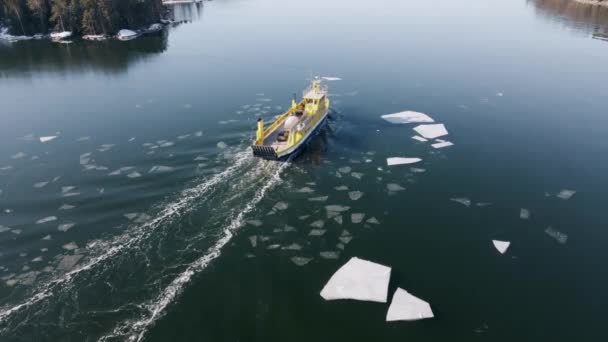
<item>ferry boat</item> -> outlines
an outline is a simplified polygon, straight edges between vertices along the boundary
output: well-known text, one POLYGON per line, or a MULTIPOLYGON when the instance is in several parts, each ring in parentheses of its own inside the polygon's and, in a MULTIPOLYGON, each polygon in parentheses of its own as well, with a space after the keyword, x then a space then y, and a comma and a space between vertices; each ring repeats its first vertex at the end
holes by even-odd
POLYGON ((279 160, 283 161, 295 156, 303 151, 308 143, 319 131, 326 123, 329 111, 330 102, 328 96, 328 90, 326 85, 321 84, 321 78, 316 77, 312 80, 312 84, 303 92, 303 99, 298 103, 296 102, 295 95, 290 109, 284 113, 275 121, 269 126, 265 128, 262 118, 258 118, 257 125, 256 138, 252 146, 254 156, 270 160, 279 160))

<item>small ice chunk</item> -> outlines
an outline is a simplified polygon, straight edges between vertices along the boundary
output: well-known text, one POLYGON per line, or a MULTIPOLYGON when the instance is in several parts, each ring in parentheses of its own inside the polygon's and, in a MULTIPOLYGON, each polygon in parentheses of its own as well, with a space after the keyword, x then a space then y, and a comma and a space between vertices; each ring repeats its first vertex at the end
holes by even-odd
POLYGON ((323 228, 324 224, 324 221, 322 220, 317 220, 310 224, 311 227, 319 228, 323 228))
POLYGON ((75 186, 65 186, 61 188, 62 192, 63 193, 67 193, 75 189, 77 187, 75 186))
POLYGON ((414 173, 421 173, 426 172, 426 169, 422 168, 417 168, 413 167, 409 169, 411 170, 410 171, 414 173))
POLYGON ((346 174, 350 173, 352 170, 353 169, 349 166, 344 166, 346 167, 342 167, 337 170, 340 172, 346 174))
POLYGON ((165 142, 159 145, 159 147, 164 148, 173 146, 174 144, 173 142, 167 141, 169 142, 165 142))
POLYGON ((394 192, 406 190, 407 189, 403 187, 398 184, 394 183, 390 183, 386 185, 387 190, 391 192, 394 192))
POLYGON ((340 252, 336 251, 322 251, 324 252, 320 252, 320 256, 324 259, 338 259, 340 254, 340 252))
POLYGON ((336 249, 337 248, 341 250, 344 250, 345 249, 345 245, 341 243, 339 243, 336 245, 336 249))
POLYGON ((280 201, 281 202, 277 202, 273 207, 273 209, 280 210, 286 210, 288 208, 288 204, 286 202, 280 201))
POLYGON ((326 211, 331 212, 337 212, 337 213, 346 211, 350 210, 350 207, 348 206, 336 205, 327 205, 329 206, 325 206, 326 211))
POLYGON ((61 224, 58 226, 58 230, 63 232, 67 232, 67 231, 75 226, 75 223, 63 223, 65 224, 61 224))
POLYGON ((320 293, 321 297, 326 300, 349 299, 385 303, 387 300, 389 279, 390 279, 391 268, 376 263, 353 257, 335 273, 332 276, 320 293))
POLYGON ((298 251, 302 249, 302 246, 298 244, 294 243, 289 245, 281 248, 284 250, 291 250, 298 251))
POLYGON ((424 138, 417 135, 413 136, 412 135, 412 139, 422 142, 427 142, 428 140, 424 138))
POLYGON ((308 187, 304 187, 302 188, 297 190, 296 192, 301 193, 311 193, 315 191, 312 188, 308 187))
POLYGON ((567 243, 568 237, 567 235, 556 230, 551 227, 548 227, 545 231, 546 234, 555 239, 558 243, 563 244, 567 243))
POLYGON ((45 217, 36 221, 36 224, 42 224, 50 222, 57 220, 57 217, 55 216, 47 216, 49 217, 45 217))
POLYGON ((82 136, 84 137, 80 137, 76 139, 77 142, 81 142, 90 140, 92 138, 89 136, 82 136))
POLYGON ((452 146, 455 145, 451 142, 447 141, 442 141, 444 142, 440 142, 432 144, 431 146, 436 149, 452 146))
POLYGON ((322 79, 328 81, 341 81, 342 79, 338 77, 335 77, 323 76, 322 79))
POLYGON ((225 142, 221 141, 217 143, 217 147, 221 149, 224 149, 228 147, 228 146, 225 142))
POLYGON ((11 228, 1 225, 0 226, 0 233, 3 233, 8 231, 12 229, 11 228))
POLYGON ((202 131, 198 131, 193 134, 197 137, 201 137, 203 136, 203 132, 202 131))
POLYGON ((521 208, 520 211, 520 218, 522 219, 526 219, 526 220, 530 218, 530 211, 527 209, 521 208))
POLYGON ((296 228, 288 225, 285 225, 284 230, 283 228, 284 232, 293 232, 297 231, 296 228))
POLYGON ((139 172, 135 171, 132 172, 127 175, 128 178, 132 178, 132 179, 141 177, 141 174, 139 172))
POLYGON ((432 310, 429 303, 414 296, 401 288, 397 288, 387 313, 386 321, 414 321, 434 317, 432 310))
POLYGON ((59 263, 57 267, 57 270, 62 271, 68 271, 72 269, 78 262, 83 256, 84 255, 77 254, 75 255, 67 255, 62 258, 59 263))
POLYGON ((250 243, 252 247, 252 248, 256 248, 257 244, 257 236, 254 235, 249 237, 250 243))
POLYGON ((133 220, 139 216, 139 213, 129 213, 122 215, 129 220, 133 220))
POLYGON ((10 231, 12 232, 11 233, 18 235, 21 234, 22 230, 20 229, 14 229, 10 231))
POLYGON ((431 123, 435 121, 427 115, 423 113, 412 111, 405 111, 401 112, 392 114, 382 115, 381 118, 391 123, 397 124, 418 123, 431 123))
POLYGON ((450 200, 464 205, 468 207, 471 205, 471 200, 467 198, 451 198, 450 200))
POLYGON ((309 263, 312 259, 313 258, 297 257, 293 257, 292 256, 291 261, 298 266, 303 266, 309 263))
POLYGON ((13 159, 20 159, 25 157, 26 155, 26 154, 22 152, 19 152, 14 155, 10 157, 13 159))
POLYGON ((363 196, 363 193, 359 191, 352 191, 348 193, 350 199, 354 201, 358 200, 359 199, 363 196))
POLYGON ((342 243, 346 245, 347 244, 352 240, 352 236, 343 236, 339 237, 339 239, 342 243))
POLYGON ((365 216, 365 214, 363 213, 352 213, 351 216, 351 222, 357 224, 362 222, 365 216))
POLYGON ((475 206, 482 207, 489 206, 493 203, 489 202, 479 202, 475 204, 477 205, 475 206))
POLYGON ((260 220, 248 220, 247 223, 256 227, 258 227, 262 225, 262 221, 260 220))
POLYGON ((42 256, 39 256, 31 260, 33 262, 41 262, 43 260, 42 256))
POLYGON ((34 184, 33 187, 36 188, 41 188, 45 186, 50 182, 46 181, 44 182, 39 182, 34 184))
POLYGON ((158 166, 154 166, 147 172, 150 173, 164 173, 173 171, 175 169, 172 167, 160 165, 156 165, 158 166))
POLYGON ((328 197, 329 196, 320 196, 318 197, 313 197, 308 199, 308 201, 319 202, 323 202, 327 201, 328 197))
POLYGON ((309 215, 301 215, 303 216, 299 216, 298 219, 301 220, 305 220, 309 217, 311 216, 309 215))
POLYGON ((392 158, 387 158, 387 165, 389 166, 405 164, 411 164, 420 162, 423 159, 417 158, 412 158, 394 157, 390 157, 392 158))
POLYGON ((343 223, 343 219, 342 215, 338 215, 338 216, 333 217, 334 221, 341 225, 343 223))
POLYGON ((357 179, 361 179, 364 175, 365 174, 357 172, 353 172, 352 171, 351 176, 357 179))
POLYGON ((429 125, 420 125, 414 128, 415 131, 419 134, 425 138, 430 139, 434 139, 448 134, 448 132, 443 124, 431 124, 429 125))
POLYGON ((281 247, 280 244, 271 244, 273 245, 269 245, 267 248, 267 250, 272 250, 277 249, 281 247))
POLYGON ((340 186, 333 188, 337 191, 345 191, 349 190, 348 186, 344 185, 340 186))
POLYGON ((492 242, 494 246, 501 254, 505 254, 505 253, 510 245, 510 242, 508 241, 492 240, 492 242))
POLYGON ((556 196, 561 199, 566 200, 570 199, 570 198, 576 194, 576 192, 577 191, 564 189, 565 190, 561 190, 556 196))
POLYGON ((56 136, 44 136, 39 138, 40 142, 44 143, 49 142, 55 139, 56 138, 58 137, 56 136))
POLYGON ((74 242, 70 242, 68 243, 63 245, 62 248, 69 251, 73 250, 78 248, 77 244, 74 242))
POLYGON ((372 217, 367 220, 366 219, 366 223, 373 224, 380 224, 380 222, 374 217, 372 217))
POLYGON ((321 236, 325 234, 326 232, 326 230, 324 229, 312 229, 308 235, 311 236, 321 236))

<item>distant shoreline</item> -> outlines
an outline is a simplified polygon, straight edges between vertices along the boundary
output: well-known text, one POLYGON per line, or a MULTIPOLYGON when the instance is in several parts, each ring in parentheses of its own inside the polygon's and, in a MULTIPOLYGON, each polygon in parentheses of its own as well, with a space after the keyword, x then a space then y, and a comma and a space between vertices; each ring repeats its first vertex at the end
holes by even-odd
POLYGON ((600 6, 608 8, 608 0, 574 0, 575 2, 583 4, 600 6))

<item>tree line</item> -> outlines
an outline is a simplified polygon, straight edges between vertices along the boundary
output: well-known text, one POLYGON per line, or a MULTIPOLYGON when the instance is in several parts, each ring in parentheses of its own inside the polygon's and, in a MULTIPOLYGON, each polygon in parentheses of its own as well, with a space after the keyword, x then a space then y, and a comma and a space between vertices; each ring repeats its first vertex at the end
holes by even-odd
POLYGON ((0 0, 0 26, 8 27, 11 33, 17 35, 30 35, 38 33, 48 33, 54 31, 71 31, 75 34, 112 34, 121 29, 136 29, 159 21, 164 8, 161 0, 0 0))

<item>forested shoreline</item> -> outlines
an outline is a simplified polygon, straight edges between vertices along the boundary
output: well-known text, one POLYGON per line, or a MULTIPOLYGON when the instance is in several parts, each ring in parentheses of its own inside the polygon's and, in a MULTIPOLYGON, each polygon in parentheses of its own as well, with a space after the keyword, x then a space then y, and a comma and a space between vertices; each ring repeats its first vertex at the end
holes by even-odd
POLYGON ((122 29, 135 29, 159 22, 164 10, 161 0, 0 0, 0 27, 5 27, 9 29, 9 33, 16 35, 31 35, 40 33, 45 34, 55 31, 70 31, 77 35, 86 35, 113 34, 122 29))

